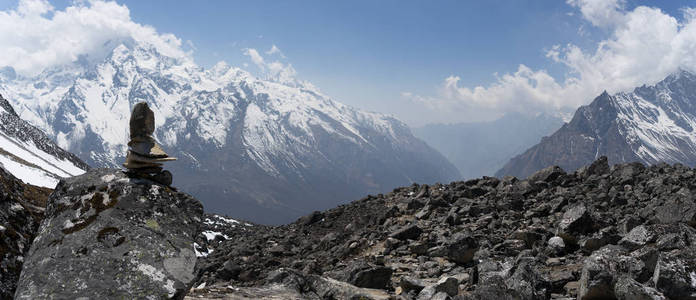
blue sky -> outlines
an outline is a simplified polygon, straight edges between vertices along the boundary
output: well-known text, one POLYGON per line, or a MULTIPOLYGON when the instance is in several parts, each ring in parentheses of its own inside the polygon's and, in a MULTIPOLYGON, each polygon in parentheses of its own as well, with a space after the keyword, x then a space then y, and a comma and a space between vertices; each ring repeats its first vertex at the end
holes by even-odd
MULTIPOLYGON (((571 67, 548 56, 550 50, 572 44, 589 56, 593 55, 600 42, 613 39, 620 25, 604 25, 581 10, 594 5, 592 0, 572 0, 568 2, 555 0, 420 1, 226 1, 119 0, 118 3, 128 7, 131 19, 136 23, 153 26, 160 33, 172 33, 184 41, 192 41, 194 60, 207 68, 221 60, 254 72, 256 68, 244 54, 244 49, 253 48, 263 53, 275 45, 284 53, 283 62, 292 64, 301 79, 309 81, 337 100, 363 109, 393 114, 413 125, 431 122, 464 122, 495 117, 507 111, 500 107, 478 109, 466 92, 455 91, 455 96, 442 92, 442 87, 452 75, 457 78, 455 86, 470 89, 480 86, 487 89, 501 81, 500 76, 517 72, 521 64, 536 72, 543 72, 562 85, 564 79, 578 72, 571 67), (455 108, 447 108, 446 97, 460 97, 466 102, 455 108)), ((683 8, 690 5, 691 1, 633 1, 605 0, 617 3, 619 14, 628 15, 640 6, 646 6, 682 21, 683 8)), ((50 1, 57 11, 73 5, 73 1, 50 1)), ((572 110, 583 100, 576 100, 572 105, 555 105, 552 110, 572 110)), ((17 1, 3 1, 0 10, 12 9, 17 6, 17 1)), ((540 110, 531 104, 527 110, 540 110)), ((582 95, 586 98, 596 91, 582 95)), ((562 55, 569 52, 560 49, 562 55)), ((557 93, 556 98, 566 95, 557 93)))

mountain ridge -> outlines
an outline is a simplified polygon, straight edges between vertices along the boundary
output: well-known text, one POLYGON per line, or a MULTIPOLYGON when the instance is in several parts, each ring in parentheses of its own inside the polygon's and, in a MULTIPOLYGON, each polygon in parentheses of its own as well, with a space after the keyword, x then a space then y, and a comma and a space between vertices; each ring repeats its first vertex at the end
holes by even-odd
POLYGON ((180 160, 171 164, 175 184, 182 183, 182 188, 202 200, 210 210, 257 222, 288 222, 307 212, 330 207, 367 193, 385 192, 396 186, 418 182, 448 181, 458 177, 458 171, 441 154, 413 136, 405 124, 389 116, 361 111, 332 100, 310 84, 297 81, 290 82, 260 79, 243 70, 221 63, 207 70, 186 59, 166 57, 150 46, 135 43, 119 45, 101 62, 80 73, 77 65, 48 70, 36 78, 0 83, 0 88, 18 96, 17 106, 22 107, 21 114, 34 121, 62 145, 95 166, 116 167, 127 151, 127 121, 132 105, 142 101, 148 102, 156 117, 156 137, 168 152, 180 160))
POLYGON ((78 175, 89 169, 89 166, 73 154, 62 149, 39 129, 31 125, 19 117, 7 99, 0 95, 0 163, 11 173, 27 183, 48 188, 53 188, 61 178, 78 175))
POLYGON ((612 164, 638 161, 647 164, 654 164, 659 162, 674 163, 681 163, 692 166, 696 164, 696 135, 693 130, 696 126, 696 75, 688 71, 680 70, 654 85, 637 87, 631 92, 621 92, 611 95, 605 91, 589 104, 578 108, 571 121, 518 156, 513 158, 497 172, 496 176, 512 175, 519 177, 525 177, 536 171, 551 165, 558 165, 570 172, 605 154, 612 164))

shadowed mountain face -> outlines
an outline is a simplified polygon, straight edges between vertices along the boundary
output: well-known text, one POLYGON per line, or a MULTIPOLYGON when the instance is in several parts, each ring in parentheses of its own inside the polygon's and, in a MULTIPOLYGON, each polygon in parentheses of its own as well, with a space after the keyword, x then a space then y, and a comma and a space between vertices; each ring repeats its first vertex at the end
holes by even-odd
POLYGON ((608 157, 610 163, 639 162, 650 164, 659 162, 680 163, 692 166, 696 164, 696 81, 696 75, 686 71, 681 71, 652 86, 644 86, 637 88, 632 92, 610 95, 606 92, 595 98, 591 104, 579 108, 570 123, 564 125, 550 137, 543 138, 541 142, 511 160, 497 172, 496 176, 511 175, 524 178, 536 171, 551 165, 557 165, 568 171, 573 171, 603 155, 608 157))
POLYGON ((463 178, 475 178, 483 176, 491 176, 513 157, 521 153, 539 141, 542 137, 550 134, 559 128, 563 123, 562 119, 548 115, 530 116, 519 114, 508 114, 497 120, 489 122, 447 124, 431 124, 413 129, 414 135, 423 140, 439 151, 457 167, 461 173, 463 178))
POLYGON ((156 137, 167 153, 179 159, 164 166, 174 174, 174 185, 200 199, 208 210, 261 223, 285 223, 311 211, 328 208, 366 194, 385 192, 397 186, 418 182, 432 183, 449 181, 459 177, 457 169, 440 154, 412 135, 407 126, 396 119, 380 114, 360 111, 332 100, 310 84, 293 80, 266 80, 257 78, 243 70, 220 63, 207 71, 186 58, 174 58, 164 55, 151 46, 126 41, 116 47, 102 62, 91 66, 73 65, 49 69, 34 78, 0 75, 0 91, 10 96, 19 115, 43 129, 61 145, 95 167, 117 167, 122 163, 127 150, 128 122, 133 105, 145 100, 156 115, 156 137))

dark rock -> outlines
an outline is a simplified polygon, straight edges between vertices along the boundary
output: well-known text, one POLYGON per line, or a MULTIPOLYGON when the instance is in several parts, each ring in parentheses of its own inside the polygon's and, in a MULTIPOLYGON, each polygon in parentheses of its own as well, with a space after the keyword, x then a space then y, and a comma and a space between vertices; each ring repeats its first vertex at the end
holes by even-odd
POLYGON ((608 163, 608 160, 606 156, 602 156, 588 166, 579 170, 580 175, 584 177, 588 177, 592 175, 602 175, 606 174, 610 172, 610 167, 608 163))
POLYGON ((544 238, 544 234, 531 230, 519 230, 514 233, 513 236, 516 239, 521 240, 525 242, 527 248, 531 248, 533 247, 538 243, 543 242, 544 238))
POLYGON ((654 240, 654 234, 648 230, 647 226, 641 225, 634 228, 619 241, 619 245, 620 245, 630 250, 634 250, 641 247, 654 240))
POLYGON ((436 292, 443 292, 450 296, 454 296, 458 294, 459 289, 458 291, 459 282, 456 278, 452 277, 442 277, 436 284, 432 285, 436 292))
POLYGON ((305 226, 318 222, 323 218, 323 214, 319 211, 315 211, 310 214, 306 216, 302 217, 298 220, 298 223, 305 226))
POLYGON ((669 252, 661 252, 653 276, 653 285, 669 299, 696 299, 696 263, 696 253, 695 249, 686 249, 682 251, 677 250, 669 252))
POLYGON ((308 279, 313 291, 315 292, 319 299, 343 299, 386 300, 390 299, 390 295, 381 290, 356 287, 347 283, 328 278, 317 276, 310 276, 308 279))
POLYGON ((198 201, 187 195, 147 180, 129 178, 119 170, 99 169, 90 171, 83 175, 63 180, 49 199, 46 215, 24 265, 16 293, 16 299, 70 299, 85 297, 97 299, 112 298, 145 298, 149 297, 181 299, 193 284, 196 257, 192 247, 202 215, 202 206, 198 201))
POLYGON ((237 278, 241 272, 241 267, 229 259, 228 261, 224 263, 222 267, 218 272, 220 278, 224 280, 229 280, 237 278))
POLYGON ((614 292, 616 299, 621 300, 661 300, 666 299, 664 295, 655 289, 648 286, 643 285, 631 278, 627 276, 623 276, 619 278, 614 288, 614 292))
POLYGON ((602 247, 606 245, 612 244, 616 244, 621 238, 618 234, 616 234, 613 227, 610 227, 603 229, 589 237, 581 241, 581 247, 585 250, 589 252, 595 251, 602 247))
POLYGON ((635 258, 628 256, 624 248, 613 245, 604 247, 592 253, 590 257, 585 260, 580 281, 580 288, 578 292, 578 299, 611 299, 615 298, 614 289, 614 285, 619 276, 629 276, 633 278, 637 277, 645 267, 645 264, 635 258))
POLYGON ((445 244, 445 249, 446 251, 445 256, 450 260, 456 263, 461 264, 465 264, 469 262, 473 259, 474 255, 478 249, 478 244, 474 238, 467 235, 463 233, 455 233, 445 244))
POLYGON ((593 230, 594 222, 585 204, 580 203, 568 209, 563 215, 558 225, 559 231, 559 235, 563 238, 566 243, 574 243, 576 239, 577 234, 582 234, 590 232, 593 230))
POLYGON ((380 289, 386 289, 390 284, 393 271, 391 268, 383 266, 375 266, 365 262, 366 261, 353 261, 344 271, 338 272, 331 277, 349 283, 357 287, 380 289))
POLYGON ((549 287, 545 283, 540 276, 534 269, 531 263, 525 262, 518 265, 514 272, 506 281, 507 287, 518 292, 523 299, 528 300, 541 299, 545 298, 549 287))
POLYGON ((456 300, 488 300, 492 299, 501 300, 519 300, 524 298, 516 291, 508 288, 503 279, 497 275, 478 285, 474 291, 465 293, 454 298, 456 300))
MULTIPOLYGON (((14 295, 24 260, 36 233, 42 212, 35 202, 25 197, 38 188, 27 185, 0 167, 0 299, 12 299, 14 295)), ((0 97, 0 104, 6 101, 0 97)))
POLYGON ((655 212, 655 216, 659 221, 660 223, 667 224, 671 224, 683 222, 695 227, 696 227, 696 203, 693 196, 691 196, 689 191, 689 196, 677 198, 676 197, 669 200, 664 204, 658 207, 655 212))
POLYGON ((398 230, 390 235, 390 237, 400 240, 405 240, 409 239, 414 240, 418 238, 422 232, 422 229, 420 228, 416 225, 413 224, 398 230))
POLYGON ((407 292, 414 291, 415 293, 419 293, 425 287, 425 283, 418 279, 406 276, 401 277, 401 278, 399 282, 399 286, 401 287, 403 291, 409 293, 407 292))
POLYGON ((566 174, 564 170, 557 166, 551 166, 540 170, 526 178, 530 182, 539 182, 537 181, 551 182, 560 176, 566 174))

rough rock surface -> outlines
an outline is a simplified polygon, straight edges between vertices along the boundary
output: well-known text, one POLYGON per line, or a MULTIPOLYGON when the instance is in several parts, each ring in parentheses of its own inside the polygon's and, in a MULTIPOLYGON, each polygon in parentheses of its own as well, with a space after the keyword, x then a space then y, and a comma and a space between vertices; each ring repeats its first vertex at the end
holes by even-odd
POLYGON ((25 184, 0 167, 0 299, 11 299, 14 294, 25 256, 28 251, 37 229, 43 213, 43 204, 47 195, 47 189, 37 187, 25 184))
POLYGON ((226 229, 223 237, 208 245, 211 254, 199 260, 198 279, 189 299, 244 299, 263 296, 279 291, 308 299, 357 299, 361 282, 387 280, 385 285, 368 289, 382 294, 362 295, 363 299, 379 299, 383 293, 395 299, 691 299, 696 295, 696 234, 693 210, 696 188, 696 172, 685 166, 660 164, 648 167, 637 164, 608 165, 604 157, 588 167, 569 174, 558 168, 549 168, 523 181, 510 176, 500 179, 487 177, 444 185, 416 185, 396 189, 389 194, 372 196, 323 212, 315 212, 291 224, 280 226, 237 226, 226 229), (339 283, 354 294, 319 293, 315 282, 339 283), (359 274, 371 279, 356 280, 359 274))
POLYGON ((193 244, 202 216, 202 205, 192 197, 151 181, 127 177, 121 170, 97 169, 83 175, 62 180, 48 200, 45 216, 25 261, 15 296, 16 299, 76 299, 83 296, 89 299, 157 299, 168 298, 181 299, 193 283, 196 259, 193 244))

